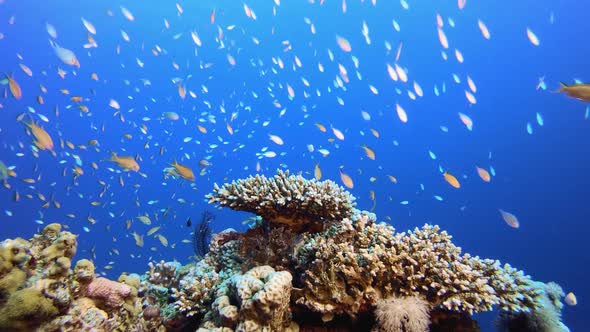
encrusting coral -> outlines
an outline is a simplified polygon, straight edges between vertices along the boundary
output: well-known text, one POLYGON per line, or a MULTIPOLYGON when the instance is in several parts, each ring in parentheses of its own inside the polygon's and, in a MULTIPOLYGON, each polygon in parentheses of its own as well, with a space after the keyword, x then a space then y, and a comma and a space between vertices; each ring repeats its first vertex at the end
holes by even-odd
POLYGON ((237 210, 255 213, 269 222, 287 224, 294 230, 323 230, 326 226, 328 221, 338 221, 352 215, 355 197, 331 180, 324 181, 308 180, 299 175, 289 175, 288 171, 284 172, 279 169, 275 176, 269 178, 259 175, 227 183, 220 187, 215 184, 213 193, 206 195, 210 203, 215 203, 237 210))
POLYGON ((230 328, 237 331, 284 331, 292 325, 290 307, 290 300, 292 275, 286 271, 275 271, 271 266, 258 266, 243 274, 237 274, 223 282, 217 289, 215 300, 211 306, 211 310, 204 318, 203 328, 198 331, 205 331, 215 328, 230 328))
POLYGON ((95 277, 92 261, 82 259, 71 267, 77 244, 76 237, 56 224, 50 225, 28 242, 22 238, 0 242, 0 330, 76 331, 80 330, 137 331, 191 330, 208 331, 306 331, 322 328, 340 331, 372 330, 376 332, 479 331, 477 324, 470 316, 474 313, 500 308, 501 314, 497 325, 507 331, 568 332, 561 320, 563 291, 557 284, 536 282, 519 270, 498 261, 469 255, 453 244, 451 236, 437 226, 428 225, 398 234, 390 224, 378 223, 375 214, 354 209, 354 199, 347 191, 330 181, 309 180, 280 171, 273 178, 258 176, 217 187, 208 197, 211 202, 238 210, 256 212, 262 219, 243 234, 231 229, 213 235, 208 253, 197 262, 182 266, 176 262, 151 263, 145 275, 124 274, 116 281, 95 277))
POLYGON ((145 319, 140 315, 142 311, 141 302, 137 295, 137 290, 132 285, 95 277, 93 263, 85 259, 78 261, 72 271, 72 260, 77 248, 76 235, 63 230, 60 224, 49 224, 29 241, 18 238, 13 240, 9 239, 0 243, 0 331, 164 331, 160 318, 152 319, 145 319))

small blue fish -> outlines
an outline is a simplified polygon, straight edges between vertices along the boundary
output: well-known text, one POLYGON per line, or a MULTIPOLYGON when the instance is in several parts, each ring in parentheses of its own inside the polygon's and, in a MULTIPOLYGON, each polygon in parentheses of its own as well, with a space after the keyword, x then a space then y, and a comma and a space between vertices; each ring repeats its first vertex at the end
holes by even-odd
POLYGON ((539 126, 543 126, 544 125, 544 121, 540 113, 537 112, 536 114, 536 118, 537 122, 539 125, 539 126))

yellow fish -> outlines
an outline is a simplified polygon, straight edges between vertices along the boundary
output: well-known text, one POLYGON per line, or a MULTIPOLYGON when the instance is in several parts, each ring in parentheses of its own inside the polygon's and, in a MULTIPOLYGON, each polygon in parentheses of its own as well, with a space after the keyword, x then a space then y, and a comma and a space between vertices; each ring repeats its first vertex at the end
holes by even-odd
POLYGON ((453 187, 457 189, 460 188, 460 184, 457 178, 449 173, 448 172, 444 172, 443 175, 444 179, 453 187))
POLYGON ((14 98, 17 99, 17 100, 22 98, 22 91, 19 85, 14 79, 13 77, 6 75, 6 78, 8 82, 9 88, 10 91, 14 98))
POLYGON ((366 156, 370 159, 375 161, 376 155, 374 151, 374 150, 369 147, 365 145, 362 146, 362 147, 365 152, 366 156))
POLYGON ((41 150, 48 150, 53 151, 54 145, 53 141, 51 137, 44 129, 33 122, 27 123, 25 121, 25 125, 31 130, 31 132, 35 138, 34 144, 41 150))
POLYGON ((193 182, 195 181, 195 177, 193 172, 192 169, 187 166, 180 164, 175 161, 174 162, 174 163, 170 165, 175 168, 174 169, 178 175, 187 180, 193 182))
POLYGON ((556 92, 563 92, 569 96, 577 99, 583 101, 590 102, 590 84, 576 83, 577 84, 567 85, 561 82, 561 87, 556 92))
POLYGON ((118 156, 113 152, 110 159, 108 159, 108 161, 112 161, 118 164, 118 166, 126 170, 131 170, 137 172, 140 168, 139 164, 137 162, 133 157, 127 156, 118 156))
POLYGON ((317 164, 316 162, 314 169, 314 176, 316 180, 320 181, 322 177, 322 173, 321 169, 318 162, 317 164))
POLYGON ((340 170, 339 171, 341 180, 346 187, 350 189, 352 189, 354 186, 352 178, 348 175, 343 172, 342 167, 338 169, 340 170))

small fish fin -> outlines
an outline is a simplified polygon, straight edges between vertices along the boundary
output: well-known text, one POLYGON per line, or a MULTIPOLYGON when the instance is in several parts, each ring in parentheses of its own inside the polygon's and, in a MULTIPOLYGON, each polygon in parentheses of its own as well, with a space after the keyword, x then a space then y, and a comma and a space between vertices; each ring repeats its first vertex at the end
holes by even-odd
POLYGON ((117 154, 115 152, 111 152, 111 157, 110 157, 106 159, 103 160, 106 161, 114 161, 115 159, 116 157, 117 159, 117 154))
POLYGON ((568 85, 561 81, 560 82, 559 81, 560 85, 560 86, 557 90, 553 90, 552 92, 557 93, 563 92, 564 90, 564 88, 568 87, 568 85))
POLYGON ((45 150, 45 147, 40 144, 40 142, 36 141, 33 142, 36 147, 41 150, 45 150))

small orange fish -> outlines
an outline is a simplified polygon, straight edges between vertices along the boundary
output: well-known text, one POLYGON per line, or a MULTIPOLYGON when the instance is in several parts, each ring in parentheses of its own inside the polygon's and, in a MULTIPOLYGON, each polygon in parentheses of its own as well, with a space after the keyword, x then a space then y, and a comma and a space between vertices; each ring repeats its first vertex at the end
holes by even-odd
POLYGON ((375 161, 376 155, 374 151, 374 150, 369 147, 365 145, 362 146, 362 147, 365 152, 366 156, 370 159, 375 161))
POLYGON ((31 132, 35 138, 34 144, 41 150, 48 150, 52 151, 54 147, 53 141, 51 137, 43 128, 32 122, 24 124, 31 130, 31 132))
POLYGON ((567 85, 561 82, 561 87, 556 92, 562 92, 566 94, 570 97, 583 101, 590 102, 590 84, 577 84, 567 85))
POLYGON ((175 162, 170 165, 175 168, 176 173, 185 179, 189 181, 194 182, 195 180, 195 176, 192 170, 192 169, 187 166, 177 163, 179 162, 173 161, 175 162))
POLYGON ((476 169, 479 176, 484 182, 490 182, 491 178, 490 174, 487 170, 476 166, 476 169))
POLYGON ((321 169, 319 165, 319 163, 316 163, 314 167, 314 176, 316 180, 320 181, 322 177, 322 173, 321 169))
POLYGON ((354 185, 352 178, 348 175, 343 172, 341 167, 339 170, 341 180, 346 187, 350 189, 351 189, 355 186, 354 185))
POLYGON ((453 187, 457 189, 460 188, 460 184, 457 178, 449 173, 448 172, 444 172, 443 175, 444 179, 453 187))
POLYGON ((215 20, 215 16, 216 12, 214 8, 212 12, 211 11, 210 19, 210 23, 213 24, 214 24, 215 20))
POLYGON ((131 170, 137 172, 140 168, 139 164, 137 162, 133 157, 127 156, 118 156, 113 152, 110 159, 108 159, 108 161, 112 161, 118 164, 118 166, 125 169, 126 170, 131 170))
POLYGON ((515 228, 519 228, 519 224, 520 225, 517 217, 513 214, 505 211, 501 209, 499 209, 499 211, 504 221, 511 227, 515 228))
POLYGON ((18 100, 22 98, 22 91, 19 84, 14 80, 14 78, 7 75, 6 74, 6 78, 7 78, 10 91, 13 97, 18 100))
POLYGON ((179 96, 184 100, 186 97, 186 91, 184 87, 180 84, 177 85, 179 96))

